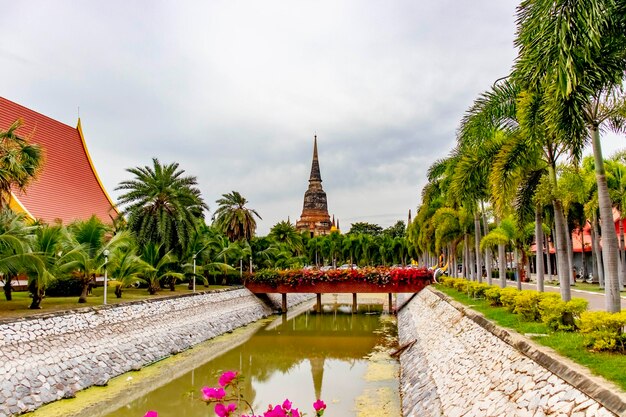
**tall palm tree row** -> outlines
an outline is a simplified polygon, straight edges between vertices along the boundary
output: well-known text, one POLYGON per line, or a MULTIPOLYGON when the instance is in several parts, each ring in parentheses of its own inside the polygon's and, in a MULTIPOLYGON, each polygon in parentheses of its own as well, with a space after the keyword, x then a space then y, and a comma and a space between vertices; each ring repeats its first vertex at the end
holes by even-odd
MULTIPOLYGON (((606 307, 608 311, 620 311, 619 291, 623 288, 625 270, 621 221, 618 241, 613 218, 613 207, 622 212, 622 173, 613 159, 606 165, 601 152, 600 133, 603 128, 624 132, 626 111, 626 97, 622 88, 626 70, 626 7, 620 2, 601 0, 587 2, 523 0, 518 8, 516 43, 519 52, 510 75, 496 81, 490 90, 480 95, 461 121, 456 145, 446 163, 455 168, 441 169, 439 161, 432 165, 427 184, 422 195, 422 202, 409 233, 412 243, 422 257, 432 257, 440 249, 427 242, 434 242, 450 228, 450 221, 441 223, 433 215, 438 210, 465 210, 474 215, 474 242, 469 241, 470 228, 459 227, 464 236, 454 255, 462 256, 466 276, 480 280, 480 247, 488 251, 498 245, 500 277, 504 278, 507 245, 515 255, 520 251, 523 264, 528 231, 534 229, 538 289, 543 291, 543 271, 544 221, 552 222, 553 238, 547 249, 548 271, 551 267, 550 252, 555 248, 562 299, 569 301, 573 262, 570 219, 581 229, 588 221, 580 218, 584 206, 593 226, 597 217, 601 221, 602 251, 595 257, 606 282, 606 307), (583 150, 590 141, 592 146, 596 184, 593 192, 578 175, 583 150), (492 208, 497 228, 489 232, 483 221, 486 242, 482 242, 476 206, 484 201, 492 208), (505 234, 504 219, 513 218, 517 232, 505 234)), ((485 255, 486 271, 491 268, 485 255)))

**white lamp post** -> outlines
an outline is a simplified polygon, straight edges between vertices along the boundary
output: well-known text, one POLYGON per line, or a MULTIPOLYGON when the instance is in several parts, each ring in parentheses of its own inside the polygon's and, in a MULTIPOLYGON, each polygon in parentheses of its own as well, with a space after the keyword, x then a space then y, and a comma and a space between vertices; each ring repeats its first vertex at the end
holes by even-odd
POLYGON ((108 257, 110 253, 108 249, 105 249, 103 253, 104 257, 105 257, 104 268, 104 300, 103 304, 106 305, 107 303, 107 291, 108 287, 107 272, 108 257))
POLYGON ((197 254, 193 254, 193 286, 192 291, 195 292, 196 292, 196 258, 197 254))

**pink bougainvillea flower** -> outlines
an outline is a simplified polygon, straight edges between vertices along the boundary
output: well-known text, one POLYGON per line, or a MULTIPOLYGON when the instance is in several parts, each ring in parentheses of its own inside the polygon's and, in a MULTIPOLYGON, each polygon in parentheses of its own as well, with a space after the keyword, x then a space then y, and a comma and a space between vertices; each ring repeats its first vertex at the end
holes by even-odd
POLYGON ((300 417, 300 413, 298 409, 296 408, 292 409, 291 410, 291 417, 300 417))
POLYGON ((221 400, 226 394, 225 390, 223 388, 203 387, 201 391, 202 391, 204 401, 219 400, 221 400))
POLYGON ((158 413, 155 411, 151 411, 153 410, 149 411, 143 416, 146 417, 158 417, 158 413))
POLYGON ((234 412, 236 408, 236 404, 232 403, 231 403, 226 406, 222 403, 217 403, 215 406, 214 410, 215 414, 219 417, 228 417, 234 412))
POLYGON ((237 372, 233 371, 228 371, 223 373, 219 379, 219 384, 223 387, 225 387, 232 382, 232 380, 236 378, 237 376, 237 372))
POLYGON ((320 399, 317 400, 317 401, 313 403, 313 406, 316 412, 326 409, 326 404, 320 399))
POLYGON ((278 405, 273 408, 272 409, 271 404, 268 410, 268 411, 264 413, 264 417, 287 417, 287 415, 285 411, 282 407, 278 405))
POLYGON ((285 410, 290 410, 292 405, 292 402, 291 402, 287 399, 286 398, 282 405, 282 408, 285 410))

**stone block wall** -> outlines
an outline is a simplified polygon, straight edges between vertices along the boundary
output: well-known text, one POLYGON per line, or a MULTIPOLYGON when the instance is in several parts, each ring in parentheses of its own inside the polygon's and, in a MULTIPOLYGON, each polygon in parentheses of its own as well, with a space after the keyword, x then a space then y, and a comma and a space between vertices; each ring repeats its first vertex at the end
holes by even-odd
MULTIPOLYGON (((110 378, 135 370, 219 335, 269 315, 280 306, 280 294, 268 295, 274 305, 270 307, 244 288, 237 288, 175 297, 137 302, 114 306, 103 306, 0 323, 0 417, 11 416, 33 410, 46 403, 65 397, 71 397, 78 391, 93 385, 105 385, 110 378)), ((315 296, 307 294, 293 294, 288 297, 288 304, 292 306, 315 296)))
POLYGON ((626 404, 622 395, 581 374, 526 342, 510 343, 515 337, 508 332, 495 326, 477 314, 451 304, 443 297, 426 288, 400 311, 398 319, 400 345, 407 348, 401 355, 401 388, 403 416, 481 416, 554 416, 593 417, 626 415, 626 404))

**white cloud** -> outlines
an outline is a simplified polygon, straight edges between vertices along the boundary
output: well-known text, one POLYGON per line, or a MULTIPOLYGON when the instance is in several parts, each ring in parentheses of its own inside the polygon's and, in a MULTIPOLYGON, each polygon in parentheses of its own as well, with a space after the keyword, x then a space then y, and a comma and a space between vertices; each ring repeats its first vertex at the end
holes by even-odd
POLYGON ((319 135, 322 176, 331 212, 339 217, 345 230, 351 221, 370 221, 386 226, 402 218, 417 204, 428 164, 449 152, 459 119, 474 98, 510 69, 513 57, 515 1, 434 2, 320 1, 222 1, 206 2, 105 2, 14 2, 3 10, 0 55, 5 63, 0 69, 5 97, 73 126, 79 107, 88 146, 104 184, 115 198, 115 185, 128 177, 124 168, 149 164, 153 155, 166 163, 176 161, 191 175, 197 176, 205 199, 212 208, 220 194, 238 189, 263 216, 258 231, 264 235, 275 222, 290 216, 294 222, 300 214, 309 173, 313 133, 319 135))

